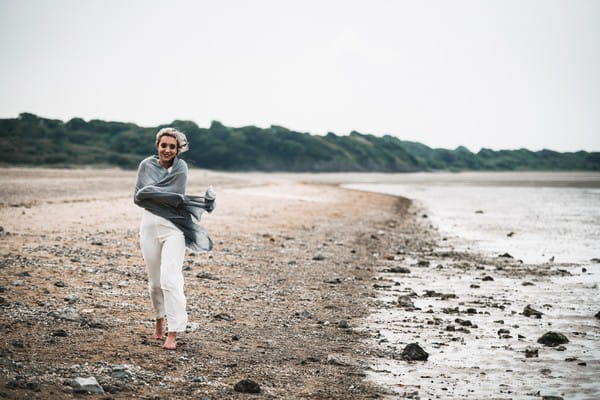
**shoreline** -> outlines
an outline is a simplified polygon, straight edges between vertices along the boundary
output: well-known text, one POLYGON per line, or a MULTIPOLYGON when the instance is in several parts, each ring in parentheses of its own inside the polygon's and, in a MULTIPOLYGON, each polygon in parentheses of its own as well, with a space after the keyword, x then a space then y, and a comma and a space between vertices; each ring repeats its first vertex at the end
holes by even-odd
MULTIPOLYGON (((587 276, 579 266, 552 264, 525 265, 506 258, 486 258, 473 253, 457 252, 441 239, 420 210, 402 197, 339 188, 336 182, 301 182, 307 177, 265 174, 222 174, 209 171, 191 171, 188 192, 199 193, 210 183, 217 189, 217 211, 201 221, 216 241, 215 252, 205 255, 187 255, 184 264, 191 332, 182 335, 176 352, 167 352, 149 338, 152 330, 151 308, 145 285, 145 273, 137 245, 140 210, 130 200, 135 171, 111 172, 109 187, 103 172, 95 176, 54 169, 49 180, 42 169, 36 177, 3 176, 0 183, 11 182, 0 203, 0 223, 4 228, 1 245, 2 324, 0 393, 7 398, 77 398, 67 381, 78 376, 94 376, 108 393, 89 398, 241 398, 232 388, 240 379, 253 379, 263 388, 258 398, 315 399, 430 398, 538 398, 543 395, 564 395, 568 398, 593 398, 600 389, 593 379, 600 371, 596 344, 600 338, 600 325, 591 307, 569 310, 578 298, 593 297, 595 288, 576 279, 587 276), (564 331, 570 340, 561 351, 536 343, 539 334, 554 328, 564 331), (416 341, 430 354, 427 361, 402 361, 403 346, 416 341), (528 303, 544 313, 540 319, 523 316, 523 307, 528 303), (574 293, 562 305, 555 302, 565 289, 574 293), (526 347, 537 348, 538 357, 525 357, 526 347), (409 269, 408 273, 388 272, 401 267, 409 269)), ((587 267, 590 274, 600 270, 598 265, 587 267)))

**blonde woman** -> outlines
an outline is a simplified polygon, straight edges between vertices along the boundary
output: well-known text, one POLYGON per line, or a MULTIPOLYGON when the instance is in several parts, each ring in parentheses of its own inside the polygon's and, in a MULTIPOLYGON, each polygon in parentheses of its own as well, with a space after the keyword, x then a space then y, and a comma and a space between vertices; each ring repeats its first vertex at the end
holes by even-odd
POLYGON ((184 293, 184 282, 182 269, 186 247, 197 252, 212 250, 212 242, 205 230, 197 224, 203 211, 211 212, 215 205, 215 197, 210 187, 204 196, 189 196, 185 194, 188 170, 187 163, 177 156, 188 149, 188 141, 183 133, 173 128, 163 128, 156 134, 156 146, 158 155, 148 157, 139 163, 134 196, 134 203, 144 209, 140 229, 140 247, 147 270, 150 295, 156 318, 155 330, 151 338, 162 339, 166 321, 167 333, 163 348, 172 350, 176 348, 176 333, 185 331, 187 323, 186 300, 184 293))

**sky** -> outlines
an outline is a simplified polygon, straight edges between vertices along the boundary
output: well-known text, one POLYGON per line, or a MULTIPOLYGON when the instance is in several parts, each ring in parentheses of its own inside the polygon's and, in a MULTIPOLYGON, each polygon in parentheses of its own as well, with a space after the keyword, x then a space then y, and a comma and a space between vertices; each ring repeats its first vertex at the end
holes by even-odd
POLYGON ((361 132, 379 136, 387 134, 432 146, 452 149, 462 144, 474 152, 481 148, 574 151, 600 151, 600 0, 412 0, 278 0, 162 1, 142 0, 0 0, 0 118, 16 118, 22 111, 66 121, 74 117, 130 122, 143 126, 165 125, 176 119, 190 120, 205 128, 214 120, 233 127, 252 125, 265 128, 274 125, 312 134, 361 132))

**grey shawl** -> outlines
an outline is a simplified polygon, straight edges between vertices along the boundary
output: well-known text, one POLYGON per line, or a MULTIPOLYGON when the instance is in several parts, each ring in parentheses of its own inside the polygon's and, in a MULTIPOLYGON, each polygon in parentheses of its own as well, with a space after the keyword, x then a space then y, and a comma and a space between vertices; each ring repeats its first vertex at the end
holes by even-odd
POLYGON ((134 199, 135 204, 149 211, 170 221, 183 232, 186 246, 193 251, 208 251, 212 249, 212 242, 205 229, 198 225, 201 215, 205 211, 211 212, 215 206, 215 195, 209 187, 204 196, 189 196, 185 194, 188 168, 184 160, 175 157, 172 165, 168 170, 159 164, 157 156, 149 156, 139 164, 135 188, 134 199))

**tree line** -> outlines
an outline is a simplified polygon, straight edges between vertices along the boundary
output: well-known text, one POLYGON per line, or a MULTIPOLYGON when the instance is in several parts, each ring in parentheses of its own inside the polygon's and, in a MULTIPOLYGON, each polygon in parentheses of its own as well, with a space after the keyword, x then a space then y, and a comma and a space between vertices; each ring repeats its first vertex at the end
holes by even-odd
POLYGON ((261 128, 253 126, 228 127, 214 120, 209 128, 201 128, 191 121, 177 120, 170 124, 153 127, 141 127, 132 123, 74 118, 66 122, 60 120, 43 118, 30 113, 22 113, 17 118, 0 119, 0 165, 72 167, 85 165, 116 166, 126 169, 136 168, 141 159, 156 152, 154 145, 155 134, 162 127, 171 126, 185 132, 190 142, 190 150, 182 155, 191 167, 235 171, 338 172, 347 171, 384 172, 404 172, 446 170, 454 171, 467 170, 495 171, 500 170, 600 170, 600 152, 560 152, 544 150, 534 152, 526 149, 496 151, 483 148, 476 154, 461 146, 453 150, 432 148, 417 142, 403 141, 393 136, 377 136, 355 132, 345 135, 328 134, 323 136, 293 131, 280 126, 261 128))

